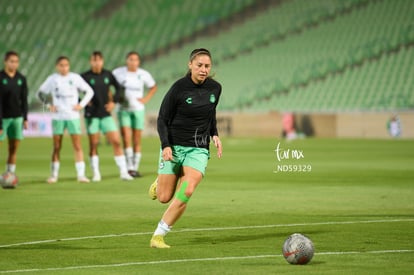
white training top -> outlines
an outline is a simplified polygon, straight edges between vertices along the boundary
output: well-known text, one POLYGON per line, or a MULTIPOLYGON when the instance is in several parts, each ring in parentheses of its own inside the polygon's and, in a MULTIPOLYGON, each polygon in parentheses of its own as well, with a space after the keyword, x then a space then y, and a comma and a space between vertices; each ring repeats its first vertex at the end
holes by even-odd
POLYGON ((137 111, 145 109, 145 105, 137 100, 144 97, 144 86, 147 88, 152 88, 157 84, 149 72, 143 69, 139 68, 134 72, 128 71, 126 66, 125 66, 114 69, 112 73, 121 86, 125 89, 125 96, 126 102, 121 104, 121 110, 132 111, 137 111))
POLYGON ((69 72, 66 76, 56 73, 50 75, 42 85, 36 95, 41 101, 45 103, 44 96, 51 95, 52 97, 52 104, 56 107, 57 111, 52 114, 52 119, 57 120, 71 120, 80 118, 80 112, 73 109, 75 105, 79 104, 83 107, 85 107, 93 97, 94 93, 92 89, 80 75, 75 73, 69 72), (84 93, 83 99, 79 102, 80 97, 79 96, 80 93, 84 93))

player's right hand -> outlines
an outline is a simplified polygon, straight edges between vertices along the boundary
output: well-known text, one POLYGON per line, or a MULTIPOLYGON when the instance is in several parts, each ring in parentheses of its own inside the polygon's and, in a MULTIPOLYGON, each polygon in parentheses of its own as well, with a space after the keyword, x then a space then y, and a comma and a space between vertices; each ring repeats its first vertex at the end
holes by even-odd
POLYGON ((172 151, 171 147, 165 147, 162 151, 162 157, 164 161, 169 161, 173 160, 172 151))

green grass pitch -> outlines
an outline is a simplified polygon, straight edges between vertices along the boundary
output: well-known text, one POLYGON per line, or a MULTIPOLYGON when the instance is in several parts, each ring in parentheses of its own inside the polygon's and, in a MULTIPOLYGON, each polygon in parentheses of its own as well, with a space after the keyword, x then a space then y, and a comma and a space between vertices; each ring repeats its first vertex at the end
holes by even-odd
MULTIPOLYGON (((190 201, 187 211, 166 238, 172 249, 162 250, 148 248, 150 237, 166 206, 147 198, 148 187, 156 176, 159 148, 158 138, 143 138, 143 158, 140 171, 145 176, 132 182, 124 182, 119 179, 111 148, 104 144, 100 146, 101 168, 103 181, 99 183, 82 184, 75 182, 75 168, 69 139, 65 136, 62 154, 60 180, 57 184, 49 185, 44 182, 49 174, 51 140, 26 138, 21 145, 18 157, 17 173, 21 183, 15 190, 0 190, 0 273, 75 274, 408 274, 414 271, 414 142, 410 140, 310 139, 289 142, 268 138, 225 138, 223 159, 218 159, 213 148, 206 176, 190 201), (315 246, 315 255, 311 262, 304 266, 289 265, 281 254, 282 244, 289 235, 298 231, 311 238, 315 246)), ((0 154, 4 164, 6 144, 2 144, 0 154)), ((87 154, 87 143, 84 139, 84 149, 87 154)), ((91 175, 87 160, 87 174, 91 175)))

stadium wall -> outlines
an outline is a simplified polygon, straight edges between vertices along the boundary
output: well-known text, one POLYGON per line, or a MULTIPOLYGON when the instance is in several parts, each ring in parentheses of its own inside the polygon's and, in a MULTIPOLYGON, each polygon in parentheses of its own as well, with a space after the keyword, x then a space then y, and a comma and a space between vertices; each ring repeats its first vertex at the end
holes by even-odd
MULTIPOLYGON (((390 135, 387 129, 387 123, 391 117, 396 114, 390 112, 386 112, 382 113, 354 113, 338 114, 336 120, 337 127, 336 128, 336 137, 350 137, 373 138, 390 138, 390 135)), ((401 123, 401 138, 414 138, 414 112, 399 112, 397 113, 401 123)))
MULTIPOLYGON (((296 128, 307 136, 322 137, 355 138, 378 138, 385 139, 391 137, 387 129, 387 123, 391 116, 396 114, 391 112, 375 113, 362 112, 358 113, 345 113, 323 114, 316 113, 308 114, 295 114, 295 122, 296 128)), ((283 132, 282 125, 282 118, 283 114, 278 112, 270 112, 268 113, 218 113, 218 125, 220 136, 255 137, 282 137, 283 132)), ((398 112, 401 124, 402 131, 401 138, 414 138, 414 112, 398 112)), ((152 113, 147 115, 146 127, 144 134, 148 136, 157 136, 156 125, 157 114, 152 113)))
MULTIPOLYGON (((323 137, 354 138, 391 138, 387 128, 387 122, 395 113, 390 112, 376 113, 370 113, 362 112, 360 113, 347 113, 325 114, 311 113, 313 114, 294 114, 295 128, 306 136, 323 137)), ((283 113, 277 112, 269 112, 267 113, 219 113, 217 119, 218 130, 221 136, 253 137, 283 137, 283 132, 282 121, 283 113)), ((29 129, 23 131, 26 137, 50 137, 52 132, 51 127, 51 117, 42 113, 29 113, 29 129)), ((402 131, 401 138, 414 138, 414 112, 398 112, 402 131)), ((149 113, 146 117, 146 126, 144 132, 144 136, 157 136, 157 113, 149 113)), ((82 124, 83 132, 86 133, 83 123, 82 124)))

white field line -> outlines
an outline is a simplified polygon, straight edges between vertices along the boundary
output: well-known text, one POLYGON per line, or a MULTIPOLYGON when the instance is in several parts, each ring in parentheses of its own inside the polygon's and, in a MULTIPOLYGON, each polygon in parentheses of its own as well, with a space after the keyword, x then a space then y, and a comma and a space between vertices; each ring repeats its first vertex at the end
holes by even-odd
MULTIPOLYGON (((30 269, 10 270, 6 270, 0 271, 0 274, 13 273, 36 272, 57 271, 78 270, 83 269, 106 268, 111 268, 131 266, 155 265, 160 264, 186 263, 191 262, 221 261, 232 260, 244 260, 249 259, 270 258, 281 257, 281 254, 277 254, 273 255, 264 255, 242 256, 215 257, 213 258, 198 258, 182 259, 172 260, 156 261, 132 262, 113 264, 92 265, 76 266, 61 267, 51 268, 34 268, 30 269)), ((414 250, 379 250, 375 251, 347 251, 329 252, 325 252, 315 253, 315 255, 344 255, 367 254, 376 254, 399 253, 413 253, 414 250)))
MULTIPOLYGON (((235 230, 254 229, 267 228, 288 227, 307 226, 330 225, 358 224, 383 223, 411 222, 414 222, 414 219, 383 219, 381 220, 374 220, 352 221, 338 221, 324 222, 306 223, 284 224, 263 225, 251 226, 224 227, 208 228, 195 228, 183 229, 171 231, 171 233, 198 232, 203 231, 226 231, 235 230)), ((44 240, 32 241, 10 244, 6 244, 0 245, 0 249, 1 248, 13 247, 18 246, 40 244, 56 242, 67 241, 73 241, 89 239, 95 239, 112 238, 129 236, 150 235, 154 232, 136 232, 134 233, 123 233, 117 234, 99 235, 93 236, 73 237, 57 239, 44 240)))

